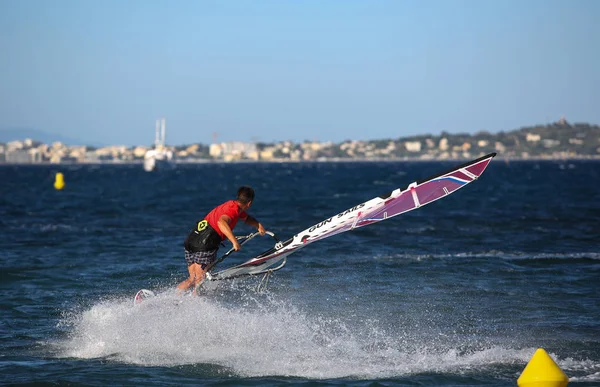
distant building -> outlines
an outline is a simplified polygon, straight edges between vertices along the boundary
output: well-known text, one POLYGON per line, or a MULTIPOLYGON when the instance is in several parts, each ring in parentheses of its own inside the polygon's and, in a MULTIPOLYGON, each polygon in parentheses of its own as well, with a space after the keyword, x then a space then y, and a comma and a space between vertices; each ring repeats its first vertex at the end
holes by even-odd
POLYGON ((23 150, 17 149, 19 150, 15 150, 7 152, 6 151, 5 157, 5 161, 9 163, 32 163, 32 158, 29 152, 25 150, 23 150))
POLYGON ((405 143, 405 147, 407 151, 412 152, 420 152, 421 150, 421 142, 419 141, 408 141, 406 142, 405 143))
POLYGON ((210 156, 228 161, 247 159, 257 160, 259 157, 259 153, 256 144, 252 143, 236 142, 226 142, 228 143, 211 144, 209 150, 210 156))
POLYGON ((558 140, 549 139, 546 139, 542 140, 542 143, 545 148, 552 148, 557 146, 560 145, 560 141, 558 140))
POLYGON ((439 144, 439 150, 443 152, 447 151, 449 147, 448 143, 448 139, 444 137, 445 138, 440 139, 439 144))

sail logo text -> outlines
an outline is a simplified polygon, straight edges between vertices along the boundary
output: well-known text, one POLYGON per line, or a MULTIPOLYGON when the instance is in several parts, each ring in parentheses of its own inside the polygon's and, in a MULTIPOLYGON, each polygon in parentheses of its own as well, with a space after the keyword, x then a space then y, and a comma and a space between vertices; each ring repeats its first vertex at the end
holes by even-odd
POLYGON ((345 211, 337 215, 337 218, 340 218, 347 214, 357 210, 357 209, 361 208, 365 206, 365 203, 362 203, 345 211))
POLYGON ((326 224, 331 222, 333 218, 329 218, 329 219, 323 221, 318 224, 311 227, 308 231, 311 232, 321 227, 326 224))

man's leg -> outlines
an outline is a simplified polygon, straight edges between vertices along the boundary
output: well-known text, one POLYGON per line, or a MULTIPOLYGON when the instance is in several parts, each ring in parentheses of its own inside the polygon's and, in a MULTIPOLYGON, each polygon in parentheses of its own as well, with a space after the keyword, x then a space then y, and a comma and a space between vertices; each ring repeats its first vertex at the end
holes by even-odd
POLYGON ((196 287, 196 285, 202 281, 204 279, 206 271, 205 269, 207 265, 204 264, 202 265, 194 263, 192 266, 194 267, 189 270, 193 271, 193 276, 191 272, 190 275, 191 280, 192 278, 192 286, 196 287))
POLYGON ((180 283, 177 287, 178 290, 185 291, 190 288, 190 287, 195 286, 196 281, 196 277, 199 273, 198 274, 198 270, 202 270, 200 265, 196 263, 192 263, 192 264, 188 266, 189 277, 185 280, 180 283))
POLYGON ((189 278, 184 281, 177 286, 177 290, 184 291, 192 287, 195 296, 196 286, 204 280, 208 268, 216 259, 217 250, 214 251, 197 253, 190 253, 186 251, 186 260, 188 263, 189 278))
POLYGON ((195 288, 197 284, 203 280, 206 272, 206 270, 202 268, 202 265, 196 263, 192 263, 192 264, 188 266, 189 278, 180 283, 177 287, 178 290, 185 291, 191 287, 195 288))

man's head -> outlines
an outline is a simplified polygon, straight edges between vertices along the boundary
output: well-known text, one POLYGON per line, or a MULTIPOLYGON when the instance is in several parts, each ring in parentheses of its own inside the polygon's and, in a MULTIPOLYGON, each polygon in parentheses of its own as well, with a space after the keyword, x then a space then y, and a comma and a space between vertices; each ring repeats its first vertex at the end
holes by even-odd
POLYGON ((246 207, 244 208, 249 208, 252 201, 253 201, 255 194, 254 190, 250 187, 246 186, 242 186, 238 189, 237 194, 237 201, 244 206, 246 207))

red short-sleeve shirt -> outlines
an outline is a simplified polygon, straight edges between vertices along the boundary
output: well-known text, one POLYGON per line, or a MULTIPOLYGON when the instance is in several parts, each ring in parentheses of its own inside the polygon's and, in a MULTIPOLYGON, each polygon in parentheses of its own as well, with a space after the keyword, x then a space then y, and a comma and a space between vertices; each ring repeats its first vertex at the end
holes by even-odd
POLYGON ((218 226, 218 221, 222 215, 227 215, 231 220, 229 224, 230 228, 233 230, 239 219, 245 220, 248 216, 246 212, 241 210, 240 208, 234 200, 230 200, 218 206, 211 211, 205 218, 213 229, 220 235, 222 239, 226 238, 218 226))

